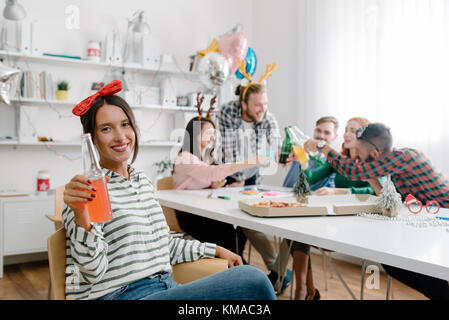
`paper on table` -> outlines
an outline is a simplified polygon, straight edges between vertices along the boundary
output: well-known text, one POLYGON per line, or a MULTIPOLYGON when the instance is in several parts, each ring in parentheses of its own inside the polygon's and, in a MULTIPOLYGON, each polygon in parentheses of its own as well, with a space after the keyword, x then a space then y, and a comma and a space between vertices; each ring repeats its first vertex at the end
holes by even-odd
POLYGON ((276 186, 261 185, 257 185, 257 189, 260 191, 270 191, 287 192, 292 192, 293 188, 284 187, 276 186))

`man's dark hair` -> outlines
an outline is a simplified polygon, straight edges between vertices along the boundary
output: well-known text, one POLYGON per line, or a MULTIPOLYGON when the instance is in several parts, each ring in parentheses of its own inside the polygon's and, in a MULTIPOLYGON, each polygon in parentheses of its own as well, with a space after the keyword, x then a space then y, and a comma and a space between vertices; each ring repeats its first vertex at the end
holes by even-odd
POLYGON ((372 123, 363 129, 362 134, 356 138, 360 139, 358 140, 363 140, 371 144, 374 144, 382 154, 386 153, 391 152, 393 140, 392 142, 392 136, 389 128, 385 125, 381 123, 372 123))

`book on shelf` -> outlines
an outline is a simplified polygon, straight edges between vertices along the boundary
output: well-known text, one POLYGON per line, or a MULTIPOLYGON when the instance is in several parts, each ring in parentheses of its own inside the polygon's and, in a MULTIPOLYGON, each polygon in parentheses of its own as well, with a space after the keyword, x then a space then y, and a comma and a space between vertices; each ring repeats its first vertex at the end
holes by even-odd
POLYGON ((199 55, 193 55, 189 57, 191 59, 189 71, 192 72, 196 72, 197 70, 198 65, 201 58, 199 55))
POLYGON ((55 100, 55 85, 52 76, 49 72, 45 71, 40 72, 40 73, 28 71, 24 71, 20 83, 20 91, 21 97, 26 98, 46 100, 55 100))

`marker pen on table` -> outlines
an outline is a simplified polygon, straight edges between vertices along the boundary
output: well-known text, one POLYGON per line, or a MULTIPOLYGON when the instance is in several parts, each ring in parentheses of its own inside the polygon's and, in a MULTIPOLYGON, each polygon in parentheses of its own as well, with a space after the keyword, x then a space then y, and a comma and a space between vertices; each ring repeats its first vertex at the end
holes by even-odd
POLYGON ((231 200, 231 198, 227 196, 217 196, 218 199, 231 200))

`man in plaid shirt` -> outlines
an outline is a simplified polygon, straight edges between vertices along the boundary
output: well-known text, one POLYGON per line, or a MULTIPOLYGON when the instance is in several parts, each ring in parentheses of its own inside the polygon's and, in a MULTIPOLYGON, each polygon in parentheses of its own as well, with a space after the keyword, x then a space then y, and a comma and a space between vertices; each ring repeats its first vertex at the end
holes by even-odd
MULTIPOLYGON (((249 98, 259 96, 253 103, 243 104, 238 101, 232 101, 221 107, 218 118, 222 149, 222 159, 223 163, 237 162, 249 159, 257 155, 267 155, 267 150, 271 154, 277 155, 281 145, 281 137, 278 124, 274 116, 267 109, 267 101, 266 94, 249 94, 249 98)), ((260 184, 262 179, 259 172, 259 167, 252 170, 250 169, 236 173, 232 177, 231 183, 236 182, 232 185, 242 185, 246 181, 246 185, 255 184, 260 184)))
MULTIPOLYGON (((391 179, 403 199, 410 193, 424 204, 431 200, 436 200, 443 208, 449 208, 449 182, 441 172, 433 166, 429 159, 420 151, 408 148, 392 150, 392 138, 389 128, 380 123, 374 123, 361 128, 357 132, 357 154, 361 161, 354 160, 339 154, 324 143, 313 140, 306 141, 305 148, 307 152, 321 151, 336 171, 352 180, 366 180, 391 175, 391 179)), ((386 272, 395 278, 419 291, 431 299, 449 299, 449 286, 447 281, 389 266, 383 265, 386 272)))

